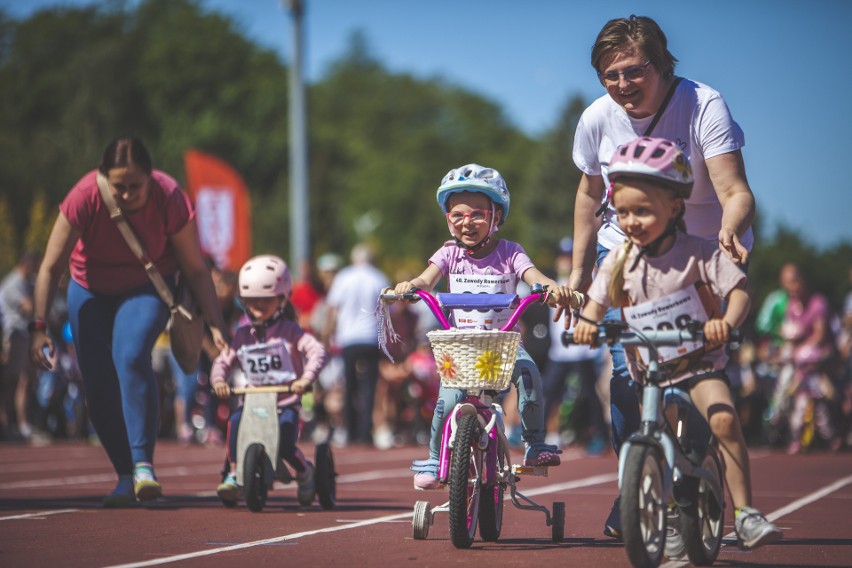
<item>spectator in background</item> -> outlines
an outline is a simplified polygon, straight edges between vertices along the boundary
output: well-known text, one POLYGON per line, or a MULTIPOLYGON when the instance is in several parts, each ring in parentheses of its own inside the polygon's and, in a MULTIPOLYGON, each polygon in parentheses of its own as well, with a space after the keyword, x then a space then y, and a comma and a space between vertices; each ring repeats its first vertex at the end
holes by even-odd
POLYGON ((4 368, 2 391, 0 395, 0 426, 5 440, 28 440, 32 434, 29 411, 31 389, 34 384, 35 373, 28 356, 29 335, 28 326, 33 314, 33 298, 35 277, 38 271, 41 258, 37 252, 27 251, 20 256, 18 263, 0 284, 0 310, 3 322, 2 353, 4 368))
POLYGON ((330 307, 327 330, 333 330, 335 343, 342 349, 346 392, 344 410, 345 423, 349 443, 372 444, 372 420, 380 355, 375 311, 377 299, 383 289, 389 286, 388 278, 373 265, 373 252, 365 243, 354 246, 351 255, 351 265, 340 271, 335 278, 327 297, 327 302, 330 307))
MULTIPOLYGON (((550 347, 543 375, 543 385, 545 404, 545 416, 548 423, 548 443, 559 445, 561 440, 560 431, 560 413, 570 381, 576 377, 576 386, 571 389, 571 428, 579 441, 584 442, 586 451, 590 455, 598 455, 606 451, 608 426, 605 421, 602 403, 597 393, 596 384, 601 350, 594 350, 586 345, 563 346, 562 342, 563 322, 549 320, 550 347)), ((556 275, 555 280, 560 284, 567 284, 573 267, 573 238, 565 237, 559 241, 559 249, 555 263, 556 275)))
POLYGON ((322 298, 325 292, 322 281, 315 265, 309 261, 303 261, 298 272, 299 278, 294 282, 290 300, 296 312, 299 326, 306 331, 314 333, 311 324, 313 309, 322 298))
POLYGON ((803 436, 806 412, 811 405, 813 426, 832 450, 838 450, 841 441, 836 435, 832 410, 836 392, 829 373, 836 353, 827 299, 821 294, 811 291, 804 275, 794 263, 787 263, 781 269, 781 283, 788 296, 788 304, 780 334, 792 347, 793 381, 787 393, 793 397, 793 405, 789 419, 791 441, 787 452, 793 454, 798 453, 810 443, 803 436))

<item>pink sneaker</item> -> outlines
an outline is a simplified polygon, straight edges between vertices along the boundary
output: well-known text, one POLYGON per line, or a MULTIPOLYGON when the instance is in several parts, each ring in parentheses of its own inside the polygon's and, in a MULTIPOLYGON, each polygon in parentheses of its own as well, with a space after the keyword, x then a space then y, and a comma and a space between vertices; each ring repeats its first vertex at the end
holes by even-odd
POLYGON ((417 490, 437 490, 443 487, 437 478, 433 473, 421 472, 414 475, 414 488, 417 490))
POLYGON ((529 447, 525 453, 524 466, 557 466, 561 464, 561 460, 559 456, 561 452, 556 446, 540 443, 529 447))

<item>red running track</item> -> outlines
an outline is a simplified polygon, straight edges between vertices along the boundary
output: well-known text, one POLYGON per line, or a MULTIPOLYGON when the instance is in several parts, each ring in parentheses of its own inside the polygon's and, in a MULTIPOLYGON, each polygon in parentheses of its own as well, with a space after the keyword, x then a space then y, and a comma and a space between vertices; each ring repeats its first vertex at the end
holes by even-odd
MULTIPOLYGON (((99 499, 114 487, 115 477, 102 449, 83 443, 56 443, 46 447, 0 444, 0 565, 7 567, 86 567, 174 565, 203 567, 276 565, 329 566, 469 566, 472 562, 497 566, 629 566, 620 542, 602 536, 601 527, 617 491, 614 456, 589 458, 574 450, 566 450, 561 467, 551 468, 549 478, 523 478, 518 488, 549 508, 555 500, 566 503, 565 541, 554 544, 542 513, 514 509, 507 498, 502 535, 498 543, 475 542, 470 550, 456 550, 449 541, 446 515, 438 516, 427 540, 412 539, 411 514, 415 500, 429 500, 434 507, 447 499, 444 492, 414 492, 408 467, 413 458, 425 457, 425 449, 409 447, 382 451, 360 447, 335 449, 338 483, 338 507, 328 512, 316 505, 302 509, 296 502, 294 485, 276 486, 264 511, 252 514, 244 505, 226 510, 215 496, 224 450, 159 442, 156 453, 157 474, 164 487, 164 498, 151 504, 127 509, 103 509, 99 499)), ((720 566, 852 566, 852 453, 791 456, 755 450, 751 457, 755 505, 786 532, 783 541, 748 553, 738 550, 733 538, 727 538, 716 564, 720 566)), ((725 535, 733 531, 730 505, 725 535)), ((663 567, 686 566, 686 562, 666 562, 663 567)), ((314 450, 307 445, 302 448, 310 456, 314 450)))

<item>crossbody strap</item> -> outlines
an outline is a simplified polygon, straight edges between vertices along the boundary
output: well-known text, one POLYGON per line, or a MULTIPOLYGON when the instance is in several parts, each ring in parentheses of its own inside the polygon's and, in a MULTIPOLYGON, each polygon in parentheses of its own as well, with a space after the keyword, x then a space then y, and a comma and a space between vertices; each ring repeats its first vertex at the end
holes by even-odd
POLYGON ((676 89, 682 78, 680 77, 676 77, 670 87, 667 93, 655 115, 652 121, 648 126, 643 134, 643 137, 647 137, 651 135, 659 120, 666 109, 676 89))
POLYGON ((141 263, 159 295, 168 306, 171 313, 179 312, 190 321, 193 316, 182 306, 176 303, 173 294, 154 263, 149 259, 143 246, 124 216, 123 212, 109 191, 107 179, 98 171, 97 176, 97 183, 100 194, 107 208, 110 218, 114 222, 133 253, 141 263))

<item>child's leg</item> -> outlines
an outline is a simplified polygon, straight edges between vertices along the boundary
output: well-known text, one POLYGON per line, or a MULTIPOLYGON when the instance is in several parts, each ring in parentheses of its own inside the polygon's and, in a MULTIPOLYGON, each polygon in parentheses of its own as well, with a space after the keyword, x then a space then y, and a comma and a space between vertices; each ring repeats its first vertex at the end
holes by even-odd
POLYGON ((518 396, 518 406, 522 428, 522 436, 525 442, 526 449, 524 461, 525 465, 538 465, 555 466, 561 464, 558 454, 562 452, 555 446, 545 444, 545 425, 544 402, 541 375, 537 367, 525 349, 519 346, 517 358, 513 373, 513 382, 517 388, 518 396))
POLYGON ((307 468, 307 461, 303 453, 296 445, 298 435, 299 417, 298 410, 292 407, 288 407, 283 409, 279 414, 279 455, 288 464, 296 470, 297 475, 304 472, 307 468))
POLYGON ((517 360, 514 368, 512 381, 517 388, 518 396, 518 410, 520 415, 524 441, 529 446, 544 442, 545 436, 545 427, 544 400, 541 374, 530 356, 524 348, 519 346, 517 360))
MULTIPOLYGON (((237 442, 239 426, 242 414, 242 406, 233 411, 229 419, 226 439, 226 443, 228 450, 228 461, 232 464, 236 464, 237 460, 237 442)), ((232 465, 232 471, 235 471, 235 467, 232 465)))
POLYGON ((693 387, 690 393, 692 400, 696 407, 708 421, 725 460, 726 468, 726 481, 736 510, 751 506, 751 484, 748 452, 739 420, 727 383, 720 379, 707 379, 700 382, 693 387))
POLYGON ((440 457, 441 443, 445 419, 456 405, 464 400, 464 390, 447 388, 441 386, 439 391, 438 398, 433 416, 431 427, 430 448, 430 459, 438 460, 440 457))

